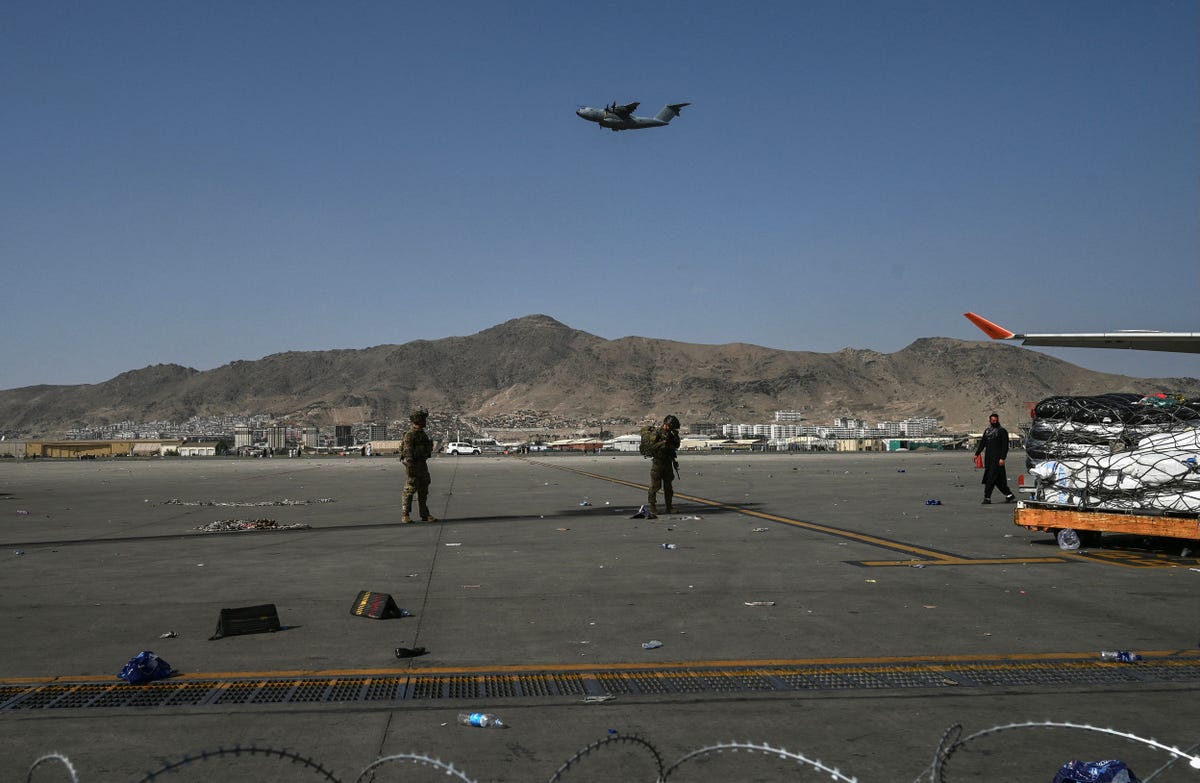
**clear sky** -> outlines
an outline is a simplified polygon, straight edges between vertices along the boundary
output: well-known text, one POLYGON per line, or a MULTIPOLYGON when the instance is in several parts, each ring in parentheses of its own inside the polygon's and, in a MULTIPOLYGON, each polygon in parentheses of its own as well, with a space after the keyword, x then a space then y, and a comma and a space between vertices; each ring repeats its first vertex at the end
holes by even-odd
MULTIPOLYGON (((519 316, 541 312, 604 338, 638 335, 701 343, 748 342, 781 349, 829 352, 848 347, 893 352, 922 337, 984 338, 961 314, 971 309, 1018 331, 1100 331, 1132 327, 1200 332, 1200 5, 1192 0, 784 0, 780 2, 402 2, 9 0, 0 15, 0 242, 5 292, 0 387, 102 382, 124 371, 166 362, 204 369, 285 351, 353 348, 470 334, 519 316), (613 134, 574 115, 579 104, 601 105, 640 100, 639 114, 654 115, 665 103, 693 102, 668 128, 613 134)), ((1198 356, 1092 349, 1047 351, 1086 367, 1141 376, 1200 375, 1198 356)))

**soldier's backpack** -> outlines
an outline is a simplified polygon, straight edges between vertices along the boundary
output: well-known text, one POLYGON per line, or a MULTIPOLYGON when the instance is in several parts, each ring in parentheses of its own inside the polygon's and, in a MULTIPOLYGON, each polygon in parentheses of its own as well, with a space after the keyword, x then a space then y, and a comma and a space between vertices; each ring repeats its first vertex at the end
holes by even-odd
POLYGON ((643 457, 654 457, 654 446, 658 441, 658 427, 655 425, 648 425, 641 428, 640 433, 641 438, 639 450, 643 457))

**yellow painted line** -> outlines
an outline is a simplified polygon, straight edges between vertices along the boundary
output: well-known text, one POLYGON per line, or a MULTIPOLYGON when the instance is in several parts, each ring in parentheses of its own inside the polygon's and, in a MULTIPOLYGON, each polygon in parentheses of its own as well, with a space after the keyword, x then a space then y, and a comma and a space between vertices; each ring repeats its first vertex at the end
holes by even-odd
MULTIPOLYGON (((1069 561, 1059 557, 980 559, 964 558, 943 552, 858 532, 741 507, 724 502, 676 492, 675 497, 753 517, 871 545, 916 556, 920 560, 882 561, 857 561, 862 566, 883 566, 924 564, 929 565, 951 565, 1040 564, 1062 564, 1069 561)), ((623 480, 566 466, 530 460, 532 464, 553 468, 612 483, 648 491, 648 485, 623 480)))
POLYGON ((1044 557, 984 558, 972 559, 953 557, 945 557, 938 560, 900 560, 854 561, 858 565, 873 567, 923 567, 977 565, 992 565, 1057 564, 1062 564, 1070 561, 1063 557, 1048 556, 1044 557))
MULTIPOLYGON (((982 656, 970 654, 958 654, 938 656, 913 656, 695 661, 626 662, 579 664, 527 664, 492 666, 433 666, 416 669, 383 668, 312 670, 275 670, 240 672, 207 672, 189 673, 147 684, 151 686, 215 680, 221 681, 219 687, 230 688, 240 684, 234 680, 296 679, 324 685, 332 678, 357 680, 366 677, 386 677, 473 676, 478 679, 499 675, 605 674, 635 671, 640 673, 671 672, 707 674, 697 670, 791 670, 799 668, 824 667, 848 668, 866 666, 923 666, 932 668, 954 665, 975 668, 1037 664, 1102 663, 1094 651, 1084 652, 1020 653, 982 656)), ((32 677, 0 679, 0 687, 16 685, 74 685, 93 682, 120 685, 125 683, 112 676, 32 677)), ((1200 651, 1193 650, 1138 651, 1145 661, 1186 665, 1200 665, 1200 651)))

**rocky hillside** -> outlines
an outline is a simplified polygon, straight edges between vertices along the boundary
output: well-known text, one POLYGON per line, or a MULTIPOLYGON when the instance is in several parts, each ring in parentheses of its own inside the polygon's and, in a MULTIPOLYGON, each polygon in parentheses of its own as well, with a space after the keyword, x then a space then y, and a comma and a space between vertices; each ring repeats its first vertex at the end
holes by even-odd
POLYGON ((1200 379, 1139 379, 1095 372, 1012 345, 925 337, 892 354, 850 349, 828 354, 776 350, 748 344, 701 345, 638 337, 609 340, 571 328, 547 316, 533 315, 509 321, 474 335, 359 349, 275 354, 256 361, 239 361, 205 372, 172 364, 129 371, 99 385, 37 386, 0 391, 0 431, 11 437, 52 437, 70 428, 124 421, 183 421, 193 416, 267 413, 299 423, 325 425, 349 417, 355 421, 403 419, 413 406, 424 406, 437 413, 489 420, 520 411, 564 420, 645 419, 673 412, 686 422, 764 422, 778 409, 805 410, 808 420, 822 423, 843 415, 875 420, 925 416, 941 418, 950 430, 979 429, 991 409, 1013 424, 1026 418, 1026 403, 1057 394, 1167 391, 1200 397, 1200 379))

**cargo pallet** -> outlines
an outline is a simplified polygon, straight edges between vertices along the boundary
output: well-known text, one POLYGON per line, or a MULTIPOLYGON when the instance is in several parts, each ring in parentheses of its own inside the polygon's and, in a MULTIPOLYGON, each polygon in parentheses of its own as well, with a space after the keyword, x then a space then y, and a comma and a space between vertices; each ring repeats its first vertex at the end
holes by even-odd
POLYGON ((1056 536, 1061 530, 1071 529, 1081 534, 1081 539, 1089 539, 1093 546, 1103 532, 1194 540, 1200 539, 1200 515, 1140 510, 1133 512, 1110 510, 1091 510, 1034 501, 1021 500, 1017 504, 1014 513, 1014 523, 1029 530, 1049 532, 1056 536))

